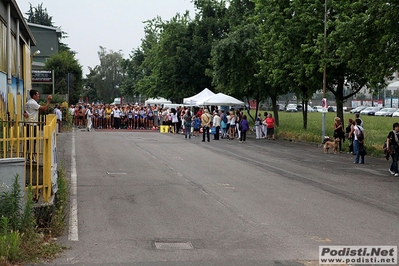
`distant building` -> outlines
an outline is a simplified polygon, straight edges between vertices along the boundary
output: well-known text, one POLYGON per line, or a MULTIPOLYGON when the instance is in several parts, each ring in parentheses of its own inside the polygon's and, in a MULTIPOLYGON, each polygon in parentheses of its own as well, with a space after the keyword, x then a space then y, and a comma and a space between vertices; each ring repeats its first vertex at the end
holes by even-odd
MULTIPOLYGON (((59 49, 58 41, 61 36, 61 29, 56 27, 52 27, 31 23, 27 23, 33 35, 36 40, 37 44, 32 55, 32 70, 36 73, 43 70, 46 61, 53 55, 58 53, 59 49)), ((32 81, 32 89, 35 89, 42 93, 42 85, 51 83, 52 81, 48 81, 38 80, 34 78, 32 81)), ((35 73, 33 76, 35 77, 35 73)))

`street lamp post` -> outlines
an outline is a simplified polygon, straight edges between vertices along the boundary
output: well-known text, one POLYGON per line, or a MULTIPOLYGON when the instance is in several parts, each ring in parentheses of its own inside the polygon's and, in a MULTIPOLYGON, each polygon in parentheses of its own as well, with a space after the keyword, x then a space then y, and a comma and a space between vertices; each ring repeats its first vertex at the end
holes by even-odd
MULTIPOLYGON (((39 50, 37 50, 31 54, 30 57, 30 69, 31 83, 32 83, 32 78, 34 62, 33 61, 34 57, 40 54, 42 52, 39 50)), ((29 90, 33 89, 32 88, 32 85, 33 84, 31 84, 29 90)))

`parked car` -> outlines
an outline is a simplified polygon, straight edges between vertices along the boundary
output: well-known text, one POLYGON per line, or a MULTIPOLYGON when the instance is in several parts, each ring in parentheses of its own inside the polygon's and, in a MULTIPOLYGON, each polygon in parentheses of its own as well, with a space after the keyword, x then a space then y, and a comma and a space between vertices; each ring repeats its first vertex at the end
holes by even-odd
POLYGON ((392 117, 399 117, 399 109, 397 109, 392 115, 392 117))
MULTIPOLYGON (((308 105, 307 110, 309 112, 314 112, 314 110, 312 106, 308 105)), ((297 107, 298 112, 299 111, 302 111, 303 107, 300 103, 297 107)))
POLYGON ((298 111, 297 106, 296 104, 288 104, 286 108, 286 112, 296 112, 298 111))
POLYGON ((323 112, 323 110, 322 106, 314 106, 313 109, 315 112, 323 112))
POLYGON ((285 109, 285 108, 284 104, 278 104, 278 111, 284 111, 285 109))
POLYGON ((359 106, 355 108, 350 111, 350 113, 354 114, 359 113, 361 112, 359 111, 361 111, 367 107, 368 106, 359 106))
POLYGON ((368 107, 366 108, 361 111, 360 110, 360 114, 365 115, 375 115, 376 112, 382 109, 382 107, 368 107))
POLYGON ((303 108, 301 104, 298 104, 296 107, 297 111, 302 111, 303 108))
POLYGON ((376 116, 388 116, 388 117, 392 116, 395 111, 399 109, 396 108, 385 108, 381 109, 382 110, 376 112, 375 115, 376 116))
POLYGON ((329 106, 327 110, 329 112, 337 112, 337 107, 335 106, 329 106))

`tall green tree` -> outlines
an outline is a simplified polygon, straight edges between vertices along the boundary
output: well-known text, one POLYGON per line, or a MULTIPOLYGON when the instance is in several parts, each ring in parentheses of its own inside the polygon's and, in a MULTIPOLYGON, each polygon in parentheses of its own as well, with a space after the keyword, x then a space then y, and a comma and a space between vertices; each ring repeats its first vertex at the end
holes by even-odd
POLYGON ((259 25, 261 34, 259 36, 265 57, 261 62, 261 71, 263 76, 268 79, 267 83, 272 87, 272 91, 279 95, 288 91, 294 92, 301 100, 305 108, 303 111, 303 127, 307 129, 307 103, 315 91, 322 88, 322 75, 320 71, 320 57, 314 55, 314 50, 318 48, 317 41, 319 34, 323 32, 322 13, 322 5, 316 1, 316 3, 311 1, 283 0, 278 2, 271 0, 255 0, 258 12, 255 18, 259 25))
MULTIPOLYGON (((165 22, 161 20, 152 21, 156 31, 150 32, 147 36, 153 39, 151 47, 144 47, 144 56, 143 67, 147 69, 152 69, 146 73, 151 73, 139 83, 145 89, 145 94, 148 97, 155 97, 159 96, 171 99, 173 101, 180 102, 182 98, 182 93, 192 86, 192 79, 189 71, 193 62, 191 52, 192 48, 188 31, 188 25, 190 21, 188 13, 181 16, 178 14, 169 21, 165 22), (152 37, 155 35, 157 36, 156 40, 152 37)), ((152 27, 148 27, 150 30, 152 27)))
POLYGON ((158 17, 151 20, 147 21, 143 31, 145 35, 143 39, 140 47, 133 51, 133 54, 130 55, 130 59, 124 60, 122 64, 123 67, 127 73, 126 79, 122 85, 122 89, 127 92, 132 91, 134 96, 140 94, 149 97, 157 86, 157 78, 155 74, 153 74, 157 66, 157 62, 156 58, 161 29, 162 19, 158 17))
POLYGON ((212 48, 215 42, 224 38, 229 31, 229 27, 227 3, 226 1, 212 0, 194 0, 194 5, 196 6, 197 12, 194 20, 190 27, 192 34, 192 50, 191 52, 194 64, 190 73, 194 80, 194 85, 195 91, 191 91, 191 95, 185 95, 185 97, 198 93, 205 88, 213 90, 212 77, 208 74, 213 68, 210 60, 212 48))
MULTIPOLYGON (((394 11, 397 4, 389 1, 353 0, 338 1, 334 0, 324 1, 314 1, 284 0, 280 1, 264 0, 255 0, 259 13, 256 21, 261 22, 261 35, 264 52, 269 56, 263 61, 262 68, 263 74, 271 76, 271 82, 282 87, 289 87, 293 91, 301 94, 302 99, 306 100, 312 93, 312 88, 321 88, 322 72, 326 68, 326 87, 335 97, 337 108, 337 115, 343 119, 343 102, 357 93, 365 86, 376 90, 385 86, 385 79, 398 69, 397 53, 398 33, 397 28, 398 14, 394 11), (324 34, 324 17, 327 13, 326 28, 326 34, 324 34), (349 93, 345 93, 345 86, 349 93)), ((306 120, 303 125, 306 129, 306 120)))
MULTIPOLYGON (((227 13, 227 18, 229 27, 222 39, 214 42, 211 54, 212 71, 210 73, 213 78, 213 82, 217 90, 234 96, 238 98, 250 100, 254 99, 258 103, 256 109, 257 114, 260 101, 270 96, 268 87, 263 76, 260 75, 260 66, 258 62, 263 59, 263 54, 260 41, 257 37, 259 33, 257 25, 253 23, 253 17, 255 14, 255 6, 252 1, 244 0, 235 0, 230 2, 227 13)), ((278 121, 278 114, 275 119, 278 121)))
MULTIPOLYGON (((262 53, 260 46, 256 39, 257 27, 253 24, 249 24, 239 28, 232 32, 225 38, 215 43, 213 47, 211 61, 213 65, 212 77, 217 90, 236 97, 240 99, 244 99, 249 100, 254 99, 258 103, 266 98, 267 94, 265 80, 259 76, 259 66, 258 61, 261 59, 262 53)), ((257 114, 259 104, 256 106, 256 112, 257 114)))
POLYGON ((126 71, 126 76, 122 83, 121 88, 121 92, 123 96, 137 96, 141 94, 139 88, 138 83, 144 76, 144 72, 141 67, 144 61, 144 55, 143 51, 139 48, 132 50, 132 54, 129 55, 129 59, 123 59, 122 64, 122 68, 126 71))
POLYGON ((120 87, 123 83, 125 75, 125 71, 122 66, 123 59, 123 55, 121 51, 115 52, 111 50, 109 51, 104 47, 100 46, 100 50, 98 53, 100 64, 93 68, 89 68, 90 72, 88 81, 96 91, 96 94, 99 100, 106 102, 112 102, 114 98, 122 96, 121 95, 120 87))
POLYGON ((342 108, 343 102, 359 92, 362 88, 366 86, 371 90, 377 91, 382 88, 386 87, 386 78, 399 68, 397 44, 399 40, 399 33, 397 29, 397 24, 399 20, 398 10, 398 6, 395 1, 369 0, 363 0, 353 1, 345 0, 343 1, 329 1, 328 6, 327 35, 327 59, 326 59, 328 83, 328 89, 335 97, 337 103, 338 115, 342 119, 343 113, 342 108), (349 93, 345 94, 345 87, 348 89, 349 93))
POLYGON ((140 48, 140 53, 135 52, 130 57, 129 62, 124 63, 125 69, 129 69, 125 88, 134 88, 134 92, 138 92, 149 97, 161 96, 179 102, 185 97, 195 94, 206 88, 212 89, 212 78, 206 75, 206 71, 211 68, 209 60, 213 42, 221 38, 226 32, 227 25, 226 20, 226 7, 225 2, 221 2, 214 0, 205 0, 201 1, 194 1, 199 11, 194 20, 189 19, 188 12, 182 15, 178 14, 169 21, 164 21, 159 17, 146 22, 145 31, 145 36, 140 48), (138 68, 138 62, 142 62, 138 68))
MULTIPOLYGON (((81 95, 82 89, 82 67, 76 59, 75 59, 73 54, 67 51, 63 51, 50 57, 46 62, 44 68, 47 70, 54 70, 55 82, 54 89, 57 94, 69 94, 69 103, 77 103, 81 95), (69 74, 69 91, 68 88, 68 72, 69 74)), ((52 93, 52 86, 49 85, 44 88, 46 93, 52 93)))

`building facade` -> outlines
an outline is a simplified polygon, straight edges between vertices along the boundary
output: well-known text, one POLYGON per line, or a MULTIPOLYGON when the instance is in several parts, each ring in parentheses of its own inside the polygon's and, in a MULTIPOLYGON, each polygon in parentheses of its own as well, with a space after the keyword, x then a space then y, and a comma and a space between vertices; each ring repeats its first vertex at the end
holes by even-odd
POLYGON ((22 118, 23 108, 27 95, 27 88, 31 88, 31 76, 32 66, 31 47, 36 46, 36 41, 25 20, 15 0, 0 0, 0 121, 13 120, 20 121, 22 118))

